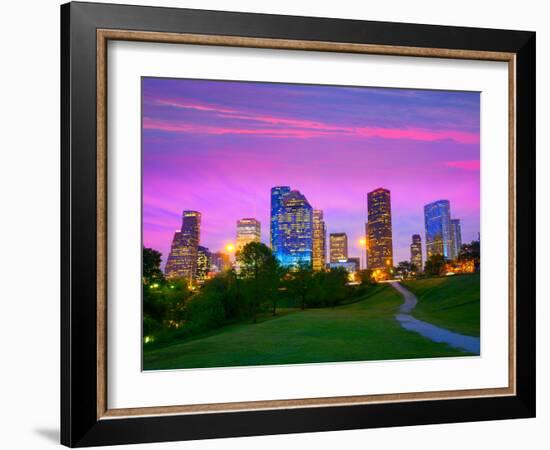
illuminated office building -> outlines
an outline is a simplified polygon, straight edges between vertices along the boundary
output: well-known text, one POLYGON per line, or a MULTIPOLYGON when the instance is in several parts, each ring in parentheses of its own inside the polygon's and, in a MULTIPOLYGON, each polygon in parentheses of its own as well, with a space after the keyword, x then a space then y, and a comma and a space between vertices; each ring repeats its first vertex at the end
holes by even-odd
POLYGON ((319 271, 325 269, 326 259, 326 226, 323 217, 323 210, 313 210, 313 243, 312 266, 313 271, 319 271))
POLYGON ((412 241, 410 247, 410 261, 416 268, 416 272, 423 272, 423 261, 421 240, 421 236, 418 234, 413 234, 412 237, 412 241))
POLYGON ((196 211, 183 211, 182 218, 182 225, 181 230, 175 232, 165 269, 165 274, 167 278, 185 278, 189 280, 195 280, 197 277, 197 266, 198 248, 200 237, 201 213, 196 211))
POLYGON ((292 190, 281 198, 281 207, 277 209, 278 220, 276 229, 275 256, 283 267, 309 266, 311 268, 312 264, 313 248, 313 211, 311 206, 304 195, 296 190, 292 190))
POLYGON ((208 277, 208 276, 211 271, 211 253, 208 248, 202 246, 198 246, 197 255, 197 280, 201 282, 205 281, 208 277))
POLYGON ((261 242, 261 225, 259 221, 253 218, 244 218, 237 221, 237 225, 236 248, 237 252, 241 250, 247 244, 251 242, 261 242))
POLYGON ((389 190, 383 188, 380 188, 368 193, 367 251, 367 265, 369 269, 381 269, 393 266, 392 222, 391 213, 391 199, 389 190))
POLYGON ((343 261, 347 261, 348 257, 348 239, 346 233, 331 233, 329 238, 330 242, 330 263, 335 263, 343 261))
POLYGON ((452 254, 451 259, 455 259, 459 256, 461 249, 462 245, 461 234, 461 230, 460 219, 451 219, 451 229, 452 243, 451 247, 452 249, 452 254))
POLYGON ((283 198, 290 193, 291 190, 289 186, 278 186, 271 188, 271 203, 270 226, 270 244, 272 252, 280 259, 282 255, 282 238, 279 229, 279 222, 283 209, 283 198))
POLYGON ((426 235, 426 248, 427 258, 433 255, 441 255, 447 259, 452 259, 454 254, 451 222, 450 203, 448 200, 439 200, 424 206, 425 229, 426 235))
POLYGON ((335 262, 331 262, 328 264, 328 268, 331 269, 337 269, 341 268, 345 269, 348 273, 354 273, 357 271, 356 268, 356 263, 355 261, 347 260, 340 260, 342 261, 335 262))

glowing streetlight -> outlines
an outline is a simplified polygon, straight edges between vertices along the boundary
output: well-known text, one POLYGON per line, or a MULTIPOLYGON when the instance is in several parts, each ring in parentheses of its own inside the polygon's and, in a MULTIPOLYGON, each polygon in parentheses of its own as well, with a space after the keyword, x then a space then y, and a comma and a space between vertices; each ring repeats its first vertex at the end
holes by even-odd
POLYGON ((230 253, 234 252, 235 248, 236 247, 232 244, 227 244, 225 248, 225 250, 229 253, 230 253))

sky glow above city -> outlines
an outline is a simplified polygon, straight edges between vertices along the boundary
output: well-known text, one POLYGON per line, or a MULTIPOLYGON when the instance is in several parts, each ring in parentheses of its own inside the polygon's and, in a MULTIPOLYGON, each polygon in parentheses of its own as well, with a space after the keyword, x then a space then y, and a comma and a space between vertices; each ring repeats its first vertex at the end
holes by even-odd
POLYGON ((313 208, 323 210, 328 234, 342 232, 348 233, 349 256, 365 257, 358 240, 363 237, 367 218, 367 193, 379 187, 391 190, 394 262, 410 259, 411 234, 420 234, 425 258, 424 204, 441 199, 450 200, 452 217, 461 219, 463 243, 477 239, 480 228, 480 97, 478 92, 463 92, 238 82, 142 78, 143 216, 143 245, 161 251, 164 267, 174 232, 181 227, 182 210, 195 210, 202 213, 201 244, 215 253, 236 240, 236 220, 253 216, 261 222, 263 242, 269 246, 270 188, 284 184, 303 193, 313 208))

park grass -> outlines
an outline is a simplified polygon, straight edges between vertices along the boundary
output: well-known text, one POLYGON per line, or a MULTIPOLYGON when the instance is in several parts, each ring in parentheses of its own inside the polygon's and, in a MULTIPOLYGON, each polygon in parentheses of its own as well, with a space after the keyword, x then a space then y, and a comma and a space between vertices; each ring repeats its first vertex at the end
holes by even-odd
POLYGON ((479 337, 480 333, 480 274, 468 274, 449 277, 432 278, 403 282, 402 284, 417 296, 419 304, 412 310, 412 315, 419 319, 465 335, 479 337))
POLYGON ((468 354, 445 344, 433 342, 416 333, 405 330, 393 317, 402 301, 402 297, 388 285, 373 287, 370 293, 357 302, 340 307, 287 311, 281 315, 255 324, 243 323, 226 326, 208 334, 162 346, 144 347, 143 360, 144 370, 241 366, 379 360, 461 356, 468 354))

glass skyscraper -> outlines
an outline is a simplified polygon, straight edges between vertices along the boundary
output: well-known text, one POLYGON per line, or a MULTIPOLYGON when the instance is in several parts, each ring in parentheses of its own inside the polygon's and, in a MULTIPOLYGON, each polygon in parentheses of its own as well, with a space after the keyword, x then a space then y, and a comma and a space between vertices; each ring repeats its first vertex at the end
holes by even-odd
POLYGON ((426 252, 428 258, 433 255, 441 255, 447 259, 452 259, 454 256, 451 221, 450 202, 447 200, 439 200, 424 206, 425 229, 426 235, 426 252))
POLYGON ((326 226, 323 217, 323 210, 313 210, 313 244, 312 267, 314 271, 324 270, 326 261, 326 226))
POLYGON ((384 269, 393 266, 393 249, 392 232, 391 199, 389 189, 379 188, 368 193, 367 247, 367 260, 369 269, 384 269))
MULTIPOLYGON (((293 190, 280 197, 281 206, 276 205, 276 215, 278 219, 276 225, 275 232, 272 236, 272 249, 275 245, 274 255, 283 267, 296 267, 300 265, 312 267, 313 245, 313 209, 303 194, 296 190, 293 190)), ((273 188, 272 190, 272 207, 273 205, 273 188)))
POLYGON ((452 258, 454 259, 458 257, 462 246, 461 233, 460 219, 451 219, 451 225, 452 245, 453 253, 452 258))
POLYGON ((271 204, 270 227, 270 243, 273 254, 280 260, 282 255, 282 238, 279 229, 279 222, 283 207, 283 198, 292 191, 289 186, 277 186, 272 188, 271 189, 271 204))
POLYGON ((183 211, 182 218, 182 225, 181 230, 175 232, 165 269, 165 274, 167 278, 185 278, 189 280, 195 280, 197 276, 197 269, 198 249, 200 238, 201 213, 196 211, 183 211))

